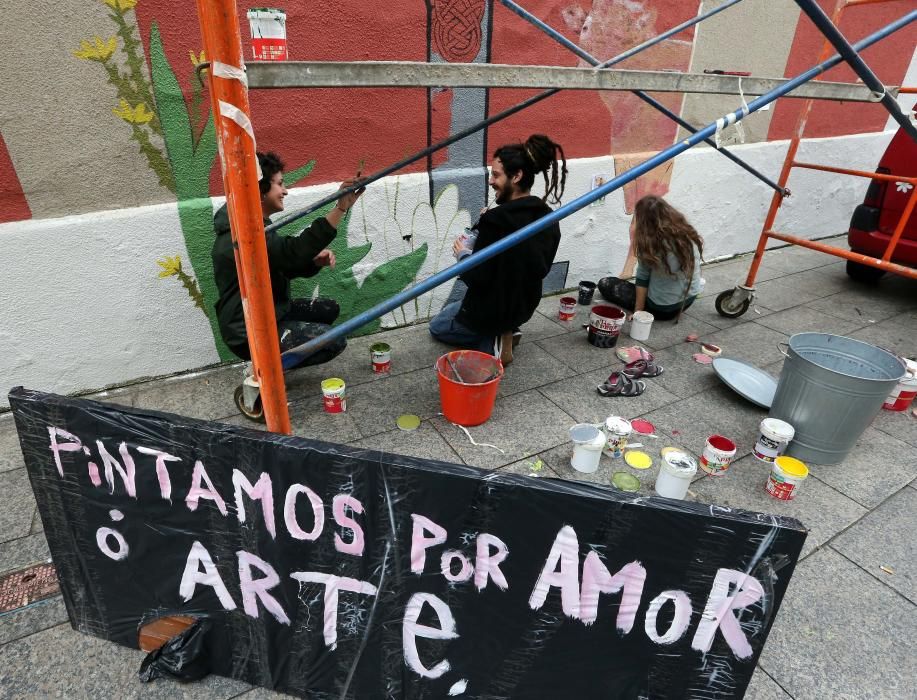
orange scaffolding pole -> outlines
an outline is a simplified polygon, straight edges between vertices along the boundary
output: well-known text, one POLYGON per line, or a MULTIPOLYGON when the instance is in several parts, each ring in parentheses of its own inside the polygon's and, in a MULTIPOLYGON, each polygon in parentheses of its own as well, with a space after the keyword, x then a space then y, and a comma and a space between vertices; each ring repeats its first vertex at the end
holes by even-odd
MULTIPOLYGON (((889 180, 913 182, 917 183, 917 179, 814 164, 796 161, 796 157, 814 101, 810 99, 805 102, 797 120, 796 128, 791 138, 778 181, 779 185, 787 195, 774 194, 765 219, 752 262, 743 287, 753 289, 769 238, 809 248, 909 277, 917 277, 917 272, 910 268, 890 262, 893 251, 902 235, 905 226, 917 203, 917 197, 911 197, 881 259, 860 254, 795 236, 774 232, 773 227, 784 198, 791 192, 786 188, 792 168, 796 167, 813 170, 869 178, 875 180, 889 180)), ((831 18, 833 24, 838 25, 845 9, 861 5, 869 5, 897 1, 893 0, 838 0, 831 18)), ((825 39, 818 61, 824 61, 832 52, 832 43, 825 39)), ((917 87, 900 87, 899 94, 917 94, 917 87)))
POLYGON ((265 235, 258 183, 258 168, 253 128, 251 124, 247 84, 245 80, 241 36, 235 0, 196 0, 205 54, 210 63, 209 76, 212 112, 219 142, 223 176, 248 340, 252 358, 254 380, 260 385, 260 397, 269 431, 290 434, 291 428, 280 356, 278 333, 274 311, 265 235))

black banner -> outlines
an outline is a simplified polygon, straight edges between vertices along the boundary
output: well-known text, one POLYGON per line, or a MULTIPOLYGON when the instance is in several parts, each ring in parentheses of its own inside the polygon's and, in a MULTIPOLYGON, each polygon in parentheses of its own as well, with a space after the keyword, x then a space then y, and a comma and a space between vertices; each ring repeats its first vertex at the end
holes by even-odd
POLYGON ((212 672, 310 698, 731 698, 743 696, 806 537, 796 520, 658 498, 637 497, 597 485, 521 477, 137 410, 16 389, 9 394, 25 458, 73 627, 83 632, 136 648, 140 626, 167 614, 209 618, 208 651, 212 672))

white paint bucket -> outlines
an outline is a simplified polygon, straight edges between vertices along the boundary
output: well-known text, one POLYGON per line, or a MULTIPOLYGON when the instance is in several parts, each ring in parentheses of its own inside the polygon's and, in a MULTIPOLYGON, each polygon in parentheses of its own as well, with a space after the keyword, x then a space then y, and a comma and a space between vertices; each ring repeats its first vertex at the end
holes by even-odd
POLYGON ((697 472, 697 463, 693 457, 682 451, 674 450, 665 454, 655 485, 656 493, 661 496, 674 499, 684 500, 692 480, 697 472))
POLYGON ((707 473, 714 476, 723 476, 731 463, 736 453, 736 446, 734 442, 723 436, 719 435, 713 435, 707 439, 701 459, 701 467, 707 473))
POLYGON ((345 381, 339 378, 330 378, 322 381, 321 386, 323 393, 323 404, 325 412, 332 413, 342 413, 346 411, 345 381))
POLYGON ((615 416, 611 416, 606 419, 604 426, 604 433, 606 441, 604 452, 607 456, 614 458, 622 457, 623 449, 626 447, 628 439, 632 432, 632 427, 630 421, 621 417, 615 416))
POLYGON ((595 426, 590 424, 577 424, 570 429, 570 437, 574 444, 574 452, 570 462, 573 469, 582 473, 593 473, 597 471, 603 449, 606 443, 605 435, 595 426))
POLYGON ((808 475, 808 468, 802 461, 788 456, 780 456, 775 459, 765 487, 767 492, 772 496, 780 500, 792 500, 795 496, 798 488, 808 475))
POLYGON ((651 313, 644 311, 635 311, 632 316, 630 330, 630 337, 635 340, 644 341, 649 338, 651 327, 655 317, 651 313))
POLYGON ((246 11, 251 33, 253 56, 254 60, 270 61, 287 60, 286 15, 284 10, 273 8, 259 8, 246 11))
POLYGON ((788 443, 792 440, 795 433, 794 429, 790 424, 775 418, 766 418, 760 422, 760 434, 753 450, 754 457, 763 462, 771 463, 786 450, 788 443))

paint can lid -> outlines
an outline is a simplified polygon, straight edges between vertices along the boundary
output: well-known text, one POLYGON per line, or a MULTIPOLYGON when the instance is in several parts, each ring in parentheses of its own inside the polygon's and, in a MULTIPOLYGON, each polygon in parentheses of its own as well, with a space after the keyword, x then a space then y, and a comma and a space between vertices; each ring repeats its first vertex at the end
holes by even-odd
POLYGON ((337 378, 329 378, 321 381, 321 387, 323 391, 342 391, 345 387, 345 383, 343 379, 337 378))
POLYGON ((776 457, 775 465, 782 471, 793 478, 804 479, 808 476, 809 471, 805 463, 797 459, 784 455, 776 457))
POLYGON ((766 418, 761 421, 760 428, 761 432, 767 437, 773 439, 787 442, 793 439, 795 432, 793 426, 786 422, 775 418, 766 418))
POLYGON ((638 450, 628 450, 624 456, 625 462, 633 468, 641 470, 648 469, 653 465, 653 460, 648 453, 638 450))
POLYGON ((630 421, 620 416, 609 416, 605 422, 605 428, 610 432, 616 435, 620 435, 624 436, 629 435, 632 431, 632 427, 630 421))
POLYGON ((615 472, 612 476, 611 481, 612 485, 623 491, 630 492, 637 492, 640 487, 640 481, 634 476, 625 472, 615 472))
POLYGON ((647 420, 642 418, 631 420, 631 426, 634 432, 644 435, 650 435, 654 434, 656 429, 654 424, 647 420))
POLYGON ((604 445, 604 438, 599 430, 595 425, 582 423, 572 426, 569 432, 571 440, 576 444, 589 446, 593 443, 601 439, 601 445, 604 445))
POLYGON ((399 429, 406 431, 412 431, 418 428, 421 422, 419 416, 411 414, 403 414, 397 418, 396 423, 399 429))

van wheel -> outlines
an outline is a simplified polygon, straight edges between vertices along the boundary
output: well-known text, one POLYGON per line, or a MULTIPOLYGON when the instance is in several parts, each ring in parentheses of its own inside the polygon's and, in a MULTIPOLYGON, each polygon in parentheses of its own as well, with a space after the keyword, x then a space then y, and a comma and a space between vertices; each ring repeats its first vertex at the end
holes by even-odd
POLYGON ((846 264, 846 271, 848 276, 855 281, 865 284, 876 285, 887 271, 867 265, 848 260, 846 264))

